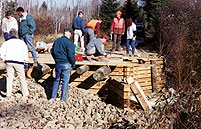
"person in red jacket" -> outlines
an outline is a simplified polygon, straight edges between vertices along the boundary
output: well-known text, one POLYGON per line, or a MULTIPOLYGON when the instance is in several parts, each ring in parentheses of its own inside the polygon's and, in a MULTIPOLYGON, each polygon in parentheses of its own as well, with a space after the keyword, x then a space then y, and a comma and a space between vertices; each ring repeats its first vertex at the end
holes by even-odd
POLYGON ((116 50, 121 51, 120 44, 121 40, 121 36, 124 35, 125 31, 125 21, 122 17, 121 19, 122 12, 121 11, 117 11, 116 16, 113 20, 112 22, 111 29, 111 34, 114 34, 114 38, 112 46, 112 52, 114 52, 116 50))

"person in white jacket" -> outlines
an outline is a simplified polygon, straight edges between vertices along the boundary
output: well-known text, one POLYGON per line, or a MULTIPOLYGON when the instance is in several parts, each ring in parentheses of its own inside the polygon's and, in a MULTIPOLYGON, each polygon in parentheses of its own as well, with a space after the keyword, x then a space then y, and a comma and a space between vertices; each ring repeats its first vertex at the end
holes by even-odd
POLYGON ((10 97, 12 94, 12 87, 14 75, 15 70, 19 78, 20 83, 22 87, 22 93, 24 98, 28 98, 27 97, 29 94, 28 87, 27 89, 27 84, 25 78, 24 64, 28 63, 28 50, 27 46, 24 41, 21 40, 16 38, 17 36, 17 30, 13 28, 13 29, 10 30, 9 34, 11 38, 3 43, 1 47, 0 48, 0 59, 4 61, 6 63, 7 77, 7 85, 6 83, 7 91, 7 97, 10 97))
POLYGON ((129 18, 126 20, 127 28, 128 26, 127 30, 127 34, 126 47, 126 53, 128 56, 129 52, 129 47, 131 44, 132 50, 132 57, 134 55, 135 51, 135 45, 136 39, 135 41, 136 37, 135 35, 136 27, 135 22, 134 24, 131 18, 129 18))
POLYGON ((8 11, 6 12, 6 16, 7 17, 3 18, 2 23, 2 31, 4 35, 4 39, 7 41, 10 37, 9 35, 9 31, 13 28, 15 28, 18 32, 18 26, 17 21, 14 17, 10 16, 12 15, 10 11, 8 11))

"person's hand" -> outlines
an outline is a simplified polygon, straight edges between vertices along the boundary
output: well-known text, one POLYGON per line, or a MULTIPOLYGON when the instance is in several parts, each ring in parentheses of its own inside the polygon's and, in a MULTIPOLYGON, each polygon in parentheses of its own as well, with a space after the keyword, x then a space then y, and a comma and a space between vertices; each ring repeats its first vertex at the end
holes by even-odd
POLYGON ((74 70, 76 68, 76 64, 73 64, 72 67, 74 70))

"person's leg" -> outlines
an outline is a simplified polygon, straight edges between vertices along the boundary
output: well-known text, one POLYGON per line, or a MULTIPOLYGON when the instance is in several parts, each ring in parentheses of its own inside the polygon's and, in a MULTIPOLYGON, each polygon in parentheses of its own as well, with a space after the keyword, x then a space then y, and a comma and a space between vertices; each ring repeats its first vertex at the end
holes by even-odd
POLYGON ((121 36, 123 35, 118 34, 117 44, 117 48, 115 48, 119 51, 121 51, 120 42, 121 44, 121 36))
POLYGON ((23 96, 28 96, 29 94, 28 88, 27 85, 25 78, 24 65, 22 64, 15 64, 14 67, 19 78, 19 80, 21 84, 21 89, 23 96))
POLYGON ((116 44, 117 38, 117 34, 114 34, 114 38, 112 46, 112 51, 115 51, 116 49, 116 44))
POLYGON ((62 82, 62 89, 61 100, 64 101, 65 101, 67 97, 67 93, 69 85, 70 74, 71 70, 71 64, 68 63, 67 65, 66 63, 64 68, 62 68, 62 73, 63 77, 62 82))
POLYGON ((84 36, 81 30, 79 30, 80 42, 80 49, 81 47, 83 51, 85 51, 84 42, 84 36))
POLYGON ((88 30, 89 38, 89 42, 95 39, 94 30, 90 28, 88 30))
POLYGON ((135 40, 131 40, 132 53, 133 55, 135 52, 135 40))
POLYGON ((126 53, 129 54, 129 41, 131 40, 127 39, 126 42, 126 53))
POLYGON ((55 65, 56 77, 53 84, 52 91, 52 97, 50 98, 56 98, 57 96, 57 94, 59 86, 60 79, 61 73, 61 64, 57 64, 55 65))
POLYGON ((78 40, 79 36, 78 30, 75 30, 74 33, 74 43, 77 49, 78 40))
POLYGON ((23 36, 25 42, 27 45, 32 54, 33 58, 34 63, 35 62, 39 62, 38 61, 35 49, 33 43, 33 33, 32 35, 26 34, 23 36))
POLYGON ((7 85, 7 97, 10 96, 11 96, 12 92, 12 87, 14 75, 14 70, 13 63, 8 63, 6 64, 7 76, 7 82, 6 87, 7 85))

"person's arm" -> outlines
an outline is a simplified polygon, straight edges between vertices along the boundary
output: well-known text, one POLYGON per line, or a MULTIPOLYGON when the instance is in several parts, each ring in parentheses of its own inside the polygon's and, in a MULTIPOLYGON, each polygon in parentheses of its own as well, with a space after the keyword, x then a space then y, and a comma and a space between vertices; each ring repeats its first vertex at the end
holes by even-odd
POLYGON ((95 35, 97 35, 100 28, 100 24, 101 23, 97 22, 95 28, 95 35))
POLYGON ((7 46, 4 42, 0 48, 0 59, 4 61, 5 61, 6 55, 6 46, 7 46))
POLYGON ((18 26, 17 21, 14 17, 14 27, 18 32, 18 26))
POLYGON ((28 14, 27 15, 27 23, 29 27, 29 30, 30 34, 33 34, 34 30, 35 32, 36 26, 35 22, 32 16, 28 14))
POLYGON ((24 57, 24 62, 27 63, 29 62, 28 55, 28 49, 26 43, 25 45, 25 41, 23 45, 24 57))
POLYGON ((3 18, 2 23, 2 31, 3 33, 6 32, 6 27, 5 22, 5 18, 3 18))
POLYGON ((85 29, 85 24, 83 18, 81 21, 81 30, 83 34, 86 32, 85 29))
POLYGON ((70 64, 72 64, 72 67, 75 68, 75 61, 76 63, 75 54, 75 47, 73 43, 72 42, 70 43, 69 44, 66 49, 67 49, 67 57, 70 64))
POLYGON ((123 18, 123 31, 122 35, 124 35, 125 31, 125 20, 123 18))
POLYGON ((110 31, 113 35, 114 23, 114 18, 111 25, 111 31, 110 31))

